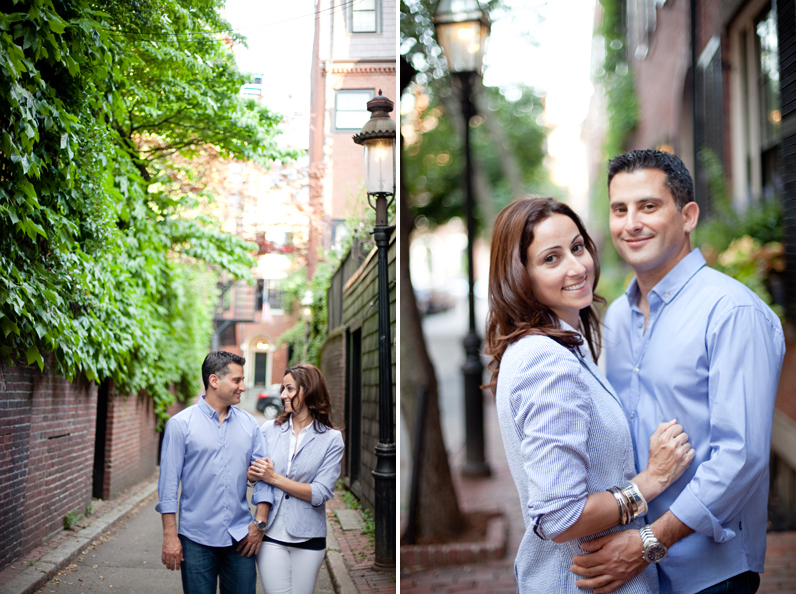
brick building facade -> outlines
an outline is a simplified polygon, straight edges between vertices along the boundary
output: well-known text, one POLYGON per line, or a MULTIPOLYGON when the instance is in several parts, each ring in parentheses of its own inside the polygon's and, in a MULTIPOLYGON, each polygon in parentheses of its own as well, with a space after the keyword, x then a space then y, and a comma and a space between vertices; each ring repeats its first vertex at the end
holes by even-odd
POLYGON ((316 24, 311 72, 310 144, 308 153, 310 162, 310 206, 315 215, 310 235, 309 260, 310 275, 320 253, 340 240, 340 228, 345 219, 365 208, 362 147, 354 144, 352 138, 370 117, 365 104, 380 92, 397 102, 396 50, 397 46, 396 0, 374 0, 360 3, 338 4, 328 0, 316 0, 316 10, 319 15, 316 24))

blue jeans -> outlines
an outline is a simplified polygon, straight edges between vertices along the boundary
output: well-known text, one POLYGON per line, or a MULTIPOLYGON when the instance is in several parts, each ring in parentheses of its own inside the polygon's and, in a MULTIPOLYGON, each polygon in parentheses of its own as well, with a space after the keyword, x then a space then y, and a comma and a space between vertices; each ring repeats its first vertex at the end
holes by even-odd
POLYGON ((751 571, 747 571, 701 591, 697 594, 755 594, 759 588, 760 582, 759 574, 751 571))
POLYGON ((182 544, 184 560, 181 565, 181 575, 184 594, 216 594, 219 584, 221 594, 255 594, 256 586, 256 562, 254 556, 246 557, 236 550, 237 543, 227 547, 212 547, 199 544, 180 534, 179 538, 182 544))

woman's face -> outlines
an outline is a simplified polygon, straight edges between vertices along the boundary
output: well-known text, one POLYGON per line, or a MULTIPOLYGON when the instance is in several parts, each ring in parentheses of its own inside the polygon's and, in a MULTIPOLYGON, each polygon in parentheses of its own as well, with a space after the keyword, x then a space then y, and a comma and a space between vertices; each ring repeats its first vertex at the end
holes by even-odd
POLYGON ((286 374, 283 379, 280 397, 283 403, 285 412, 292 413, 300 411, 302 407, 304 397, 303 393, 303 389, 298 387, 295 380, 291 374, 286 374))
POLYGON ((593 300, 594 262, 574 221, 565 215, 555 214, 535 225, 534 239, 527 251, 527 268, 535 298, 574 328, 578 327, 580 310, 589 306, 593 300))

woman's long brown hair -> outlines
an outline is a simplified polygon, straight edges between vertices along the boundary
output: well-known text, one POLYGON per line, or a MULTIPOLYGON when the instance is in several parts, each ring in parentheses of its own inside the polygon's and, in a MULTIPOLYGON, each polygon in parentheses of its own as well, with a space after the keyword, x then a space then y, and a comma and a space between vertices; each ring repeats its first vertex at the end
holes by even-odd
MULTIPOLYGON (((334 428, 332 421, 330 393, 322 373, 316 366, 306 363, 300 363, 286 369, 284 376, 290 374, 296 382, 296 386, 299 391, 303 390, 304 398, 302 406, 308 408, 317 432, 322 433, 328 428, 334 428)), ((273 423, 278 426, 287 422, 290 413, 284 411, 273 423)))
MULTIPOLYGON (((594 262, 594 290, 598 283, 600 271, 596 247, 580 219, 570 207, 552 198, 530 197, 513 202, 502 210, 496 219, 492 234, 489 281, 489 309, 486 326, 485 353, 493 357, 488 367, 492 374, 489 386, 495 394, 502 356, 509 345, 527 335, 545 335, 574 352, 584 342, 576 333, 562 329, 557 314, 539 302, 533 292, 530 277, 527 270, 527 251, 533 240, 535 226, 555 214, 565 215, 575 223, 594 262)), ((605 304, 605 300, 594 293, 593 304, 579 312, 583 333, 595 362, 599 356, 601 341, 599 318, 594 308, 594 303, 605 304)))

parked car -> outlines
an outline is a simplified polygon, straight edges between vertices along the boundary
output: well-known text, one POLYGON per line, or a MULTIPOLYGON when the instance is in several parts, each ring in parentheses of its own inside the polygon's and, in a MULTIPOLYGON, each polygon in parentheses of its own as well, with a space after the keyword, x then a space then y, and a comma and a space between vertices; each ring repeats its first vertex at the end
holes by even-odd
POLYGON ((280 396, 281 384, 273 384, 260 393, 259 392, 256 407, 259 412, 263 413, 267 420, 273 420, 282 413, 284 409, 280 396))

